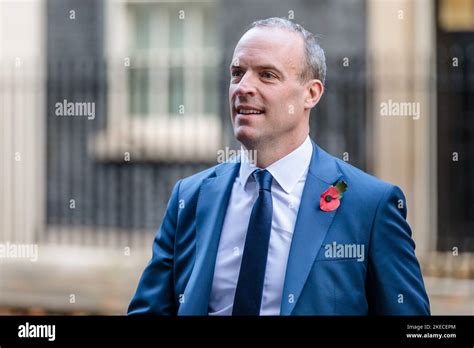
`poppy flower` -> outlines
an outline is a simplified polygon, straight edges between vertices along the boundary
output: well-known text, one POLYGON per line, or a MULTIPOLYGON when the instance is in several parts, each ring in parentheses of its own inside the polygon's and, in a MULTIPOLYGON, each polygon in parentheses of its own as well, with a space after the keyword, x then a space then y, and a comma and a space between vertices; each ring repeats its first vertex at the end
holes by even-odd
POLYGON ((326 191, 321 194, 320 199, 320 209, 327 212, 333 211, 337 209, 340 204, 340 200, 342 197, 342 193, 346 191, 348 185, 344 181, 340 181, 335 185, 330 186, 326 191))

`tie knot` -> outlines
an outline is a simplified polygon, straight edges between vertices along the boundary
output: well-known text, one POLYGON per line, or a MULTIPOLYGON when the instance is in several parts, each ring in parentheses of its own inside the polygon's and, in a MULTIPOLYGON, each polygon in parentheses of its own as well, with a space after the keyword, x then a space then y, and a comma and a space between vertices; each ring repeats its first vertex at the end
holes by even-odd
POLYGON ((264 190, 271 191, 271 186, 273 177, 272 177, 271 173, 266 170, 258 169, 253 172, 253 175, 258 185, 259 190, 264 190))

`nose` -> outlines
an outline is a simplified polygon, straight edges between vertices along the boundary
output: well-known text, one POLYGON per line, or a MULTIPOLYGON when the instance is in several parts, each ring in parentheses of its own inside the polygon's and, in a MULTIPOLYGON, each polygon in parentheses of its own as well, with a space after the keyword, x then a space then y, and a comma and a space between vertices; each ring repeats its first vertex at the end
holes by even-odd
POLYGON ((255 86, 255 82, 253 78, 251 73, 247 71, 242 77, 234 93, 238 96, 244 96, 248 95, 252 96, 255 95, 256 91, 255 86))

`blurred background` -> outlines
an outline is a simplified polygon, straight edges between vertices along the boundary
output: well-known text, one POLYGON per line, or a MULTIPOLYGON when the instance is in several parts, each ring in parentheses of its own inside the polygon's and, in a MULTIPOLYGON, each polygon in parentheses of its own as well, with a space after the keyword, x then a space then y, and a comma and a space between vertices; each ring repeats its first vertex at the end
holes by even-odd
POLYGON ((228 107, 229 66, 235 44, 251 21, 274 16, 290 18, 319 36, 328 59, 327 91, 311 115, 311 137, 328 152, 378 177, 400 186, 406 195, 410 222, 431 303, 433 314, 474 314, 474 0, 291 0, 136 1, 132 0, 0 0, 0 242, 4 249, 0 262, 0 314, 124 314, 143 270, 150 257, 153 237, 161 221, 174 182, 217 163, 217 151, 240 148, 233 137, 228 107), (37 261, 12 254, 20 245, 37 246, 37 261), (84 103, 85 109, 75 109, 69 117, 61 107, 70 103, 84 103), (398 113, 392 105, 415 107, 398 113))

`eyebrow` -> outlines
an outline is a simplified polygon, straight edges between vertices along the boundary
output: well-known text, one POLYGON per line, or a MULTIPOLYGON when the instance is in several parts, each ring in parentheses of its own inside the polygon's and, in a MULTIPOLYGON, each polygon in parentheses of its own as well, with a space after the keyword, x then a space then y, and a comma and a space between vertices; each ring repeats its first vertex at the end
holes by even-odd
MULTIPOLYGON (((256 67, 257 69, 262 70, 274 70, 278 73, 283 76, 283 73, 275 66, 271 64, 266 64, 264 65, 260 65, 256 67)), ((241 68, 240 66, 234 65, 231 64, 230 69, 231 70, 235 68, 241 68)))

